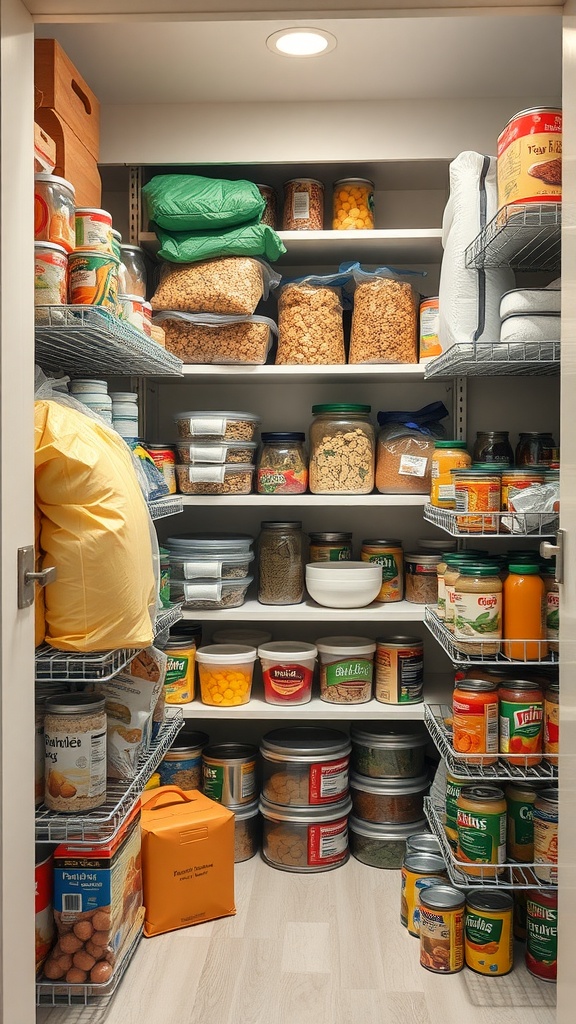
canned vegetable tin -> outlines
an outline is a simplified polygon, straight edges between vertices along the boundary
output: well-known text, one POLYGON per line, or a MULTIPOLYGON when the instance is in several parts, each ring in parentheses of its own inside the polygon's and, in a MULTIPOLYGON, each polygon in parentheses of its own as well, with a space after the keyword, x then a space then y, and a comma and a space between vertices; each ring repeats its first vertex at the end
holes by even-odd
POLYGON ((464 934, 465 898, 463 894, 451 886, 442 884, 428 888, 421 896, 420 919, 420 964, 433 973, 452 974, 460 971, 464 964, 464 934))
POLYGON ((457 801, 457 826, 458 842, 456 854, 457 861, 465 863, 462 869, 466 874, 483 878, 493 878, 503 871, 497 866, 505 862, 507 811, 504 792, 496 786, 463 786, 457 801))
POLYGON ((418 937, 420 933, 420 909, 421 895, 424 889, 429 886, 446 884, 446 867, 443 857, 435 854, 427 853, 420 853, 416 854, 407 852, 401 870, 401 903, 400 916, 401 924, 406 927, 411 935, 418 937))
POLYGON ((526 965, 529 972, 541 980, 555 982, 557 974, 557 903, 558 895, 556 889, 535 889, 527 891, 526 914, 526 965))
POLYGON ((476 973, 494 976, 501 976, 509 973, 513 967, 513 899, 511 894, 495 890, 488 890, 477 893, 468 894, 466 902, 465 933, 465 953, 466 965, 476 973))
POLYGON ((375 600, 384 603, 400 602, 404 596, 404 571, 403 550, 401 541, 396 539, 392 540, 366 539, 362 543, 360 558, 364 562, 379 564, 382 568, 382 585, 380 591, 375 600))
POLYGON ((389 704, 412 704, 421 702, 423 698, 423 641, 417 636, 393 636, 376 639, 375 670, 375 696, 378 701, 389 704))
POLYGON ((497 187, 499 208, 508 204, 538 202, 559 202, 562 197, 562 109, 554 107, 537 107, 520 111, 511 118, 498 138, 497 151, 497 187))
POLYGON ((249 744, 221 743, 205 747, 202 752, 203 791, 206 796, 226 806, 252 803, 258 794, 257 764, 258 752, 257 747, 249 744))

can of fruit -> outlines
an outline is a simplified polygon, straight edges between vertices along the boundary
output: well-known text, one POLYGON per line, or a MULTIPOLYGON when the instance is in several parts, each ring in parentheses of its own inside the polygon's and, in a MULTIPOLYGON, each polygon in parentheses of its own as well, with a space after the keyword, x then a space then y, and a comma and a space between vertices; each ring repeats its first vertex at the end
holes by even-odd
POLYGON ((375 696, 378 701, 389 704, 412 704, 421 702, 423 698, 423 641, 417 636, 394 636, 376 639, 375 670, 375 696))
POLYGON ((401 601, 404 596, 404 555, 401 540, 364 539, 362 543, 360 558, 364 562, 379 564, 382 568, 382 585, 380 591, 375 600, 379 602, 387 603, 401 601))
POLYGON ((65 305, 67 301, 68 257, 63 246, 49 242, 35 242, 34 249, 35 259, 34 300, 36 305, 65 305))
POLYGON ((75 249, 79 250, 100 251, 105 253, 114 254, 112 246, 112 216, 105 210, 94 208, 75 208, 75 236, 76 240, 75 249))
POLYGON ((487 890, 477 893, 469 893, 466 902, 465 933, 465 953, 466 965, 477 973, 492 976, 501 976, 509 973, 513 967, 513 899, 511 894, 495 890, 487 890))
POLYGON ((421 896, 420 917, 420 964, 432 973, 451 974, 459 972, 464 967, 464 935, 465 895, 448 884, 429 887, 421 896))
POLYGON ((175 467, 176 461, 174 447, 165 445, 145 443, 144 447, 153 460, 156 466, 162 474, 168 487, 169 494, 177 494, 175 467))
POLYGON ((536 107, 521 111, 512 117, 498 138, 497 151, 497 176, 498 208, 514 203, 559 202, 562 197, 562 109, 554 107, 536 107))
POLYGON ((101 306, 115 314, 117 310, 118 286, 118 274, 119 260, 112 255, 97 251, 83 251, 70 253, 68 257, 70 302, 73 304, 101 306))

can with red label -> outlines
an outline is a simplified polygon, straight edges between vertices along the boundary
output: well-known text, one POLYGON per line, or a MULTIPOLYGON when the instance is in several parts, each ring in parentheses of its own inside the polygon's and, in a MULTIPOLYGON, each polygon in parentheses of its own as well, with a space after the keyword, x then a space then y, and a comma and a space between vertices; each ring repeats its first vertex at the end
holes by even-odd
POLYGON ((265 861, 273 867, 283 870, 301 873, 307 873, 331 870, 343 865, 349 858, 348 831, 348 816, 352 807, 351 799, 347 797, 328 807, 288 807, 274 803, 262 796, 259 805, 263 821, 263 843, 262 854, 265 861))
POLYGON ((276 705, 293 704, 299 705, 310 702, 314 670, 317 654, 316 645, 295 641, 268 642, 258 648, 258 655, 261 661, 265 702, 276 705))
POLYGON ((285 806, 312 806, 333 803, 343 800, 348 794, 351 743, 347 735, 337 730, 313 727, 288 727, 269 732, 262 738, 260 749, 262 760, 262 794, 268 801, 285 806))
POLYGON ((498 138, 497 151, 497 185, 499 209, 510 204, 560 202, 562 197, 562 109, 553 107, 536 107, 521 111, 512 117, 498 138))
POLYGON ((555 982, 557 975, 557 936, 558 896, 556 890, 549 888, 527 890, 526 911, 526 966, 529 972, 541 980, 555 982))

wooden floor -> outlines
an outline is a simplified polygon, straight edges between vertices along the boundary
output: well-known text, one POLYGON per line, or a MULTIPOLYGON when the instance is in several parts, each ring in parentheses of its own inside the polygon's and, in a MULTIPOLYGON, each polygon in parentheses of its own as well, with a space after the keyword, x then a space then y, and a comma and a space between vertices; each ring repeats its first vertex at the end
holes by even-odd
POLYGON ((522 945, 516 944, 516 969, 505 978, 482 978, 467 970, 447 978, 432 974, 418 966, 419 944, 399 923, 400 872, 372 869, 353 859, 335 871, 305 876, 275 870, 256 857, 236 868, 236 916, 142 941, 114 999, 105 1012, 93 1007, 38 1010, 40 1024, 288 1024, 554 1024, 555 987, 532 978, 524 969, 522 945))

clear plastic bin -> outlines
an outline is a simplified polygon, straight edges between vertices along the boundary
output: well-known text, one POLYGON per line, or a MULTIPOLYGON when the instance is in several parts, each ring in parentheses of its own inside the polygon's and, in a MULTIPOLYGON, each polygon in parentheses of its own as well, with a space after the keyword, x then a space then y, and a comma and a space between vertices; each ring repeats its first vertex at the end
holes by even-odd
POLYGON ((248 575, 251 563, 255 557, 253 552, 232 555, 226 555, 220 558, 215 555, 205 555, 193 554, 182 556, 170 555, 171 580, 232 579, 245 579, 248 575))
POLYGON ((201 438, 205 440, 241 440, 252 441, 260 423, 259 417, 249 412, 227 411, 191 411, 178 413, 174 415, 178 436, 183 439, 190 439, 201 438))
POLYGON ((197 660, 202 703, 211 706, 227 707, 245 704, 250 700, 254 663, 257 657, 256 650, 249 646, 229 644, 209 645, 197 651, 197 660))
POLYGON ((176 449, 178 462, 183 465, 237 463, 250 464, 255 460, 255 452, 258 446, 255 441, 199 441, 193 443, 177 444, 176 449))
POLYGON ((250 494, 252 489, 252 479, 255 466, 251 464, 231 464, 207 465, 177 465, 176 469, 179 492, 183 494, 197 495, 250 494))
POLYGON ((253 577, 249 576, 243 579, 225 580, 198 583, 183 581, 171 581, 171 598, 173 602, 183 602, 183 607, 187 609, 204 609, 209 610, 241 607, 244 603, 247 591, 253 577))

